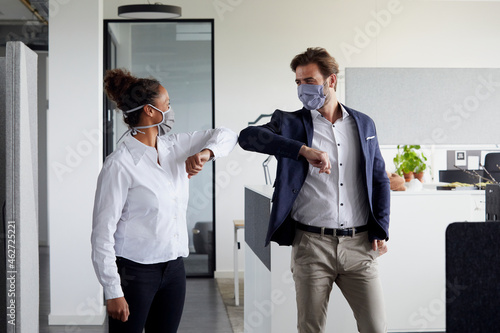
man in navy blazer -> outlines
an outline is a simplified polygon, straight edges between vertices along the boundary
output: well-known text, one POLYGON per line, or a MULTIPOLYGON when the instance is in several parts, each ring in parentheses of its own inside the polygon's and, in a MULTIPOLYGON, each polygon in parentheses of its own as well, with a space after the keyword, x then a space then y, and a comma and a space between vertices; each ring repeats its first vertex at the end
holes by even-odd
POLYGON ((390 201, 390 186, 379 147, 374 122, 366 115, 340 104, 335 96, 338 68, 336 61, 323 48, 310 48, 292 60, 291 66, 296 75, 299 97, 305 107, 295 112, 275 111, 270 122, 262 126, 251 126, 240 132, 239 143, 243 149, 276 156, 278 163, 272 209, 266 242, 274 241, 281 245, 292 245, 292 269, 296 286, 299 332, 324 332, 328 300, 334 282, 339 286, 354 312, 360 332, 386 332, 383 298, 377 271, 376 258, 387 251, 390 201))
MULTIPOLYGON (((266 246, 271 240, 281 245, 291 245, 295 235, 295 222, 290 216, 292 205, 307 175, 309 163, 306 159, 299 155, 300 148, 304 145, 311 146, 313 131, 311 115, 309 110, 304 108, 295 112, 275 111, 270 122, 262 126, 251 126, 240 132, 239 143, 244 150, 254 151, 275 156, 278 161, 278 166, 273 197, 273 203, 268 232, 266 239, 266 246)), ((358 176, 363 177, 370 203, 371 213, 368 223, 370 240, 388 240, 390 198, 389 183, 385 169, 385 165, 380 152, 373 120, 364 114, 344 106, 344 107, 354 118, 358 127, 360 143, 362 148, 365 173, 358 176)))

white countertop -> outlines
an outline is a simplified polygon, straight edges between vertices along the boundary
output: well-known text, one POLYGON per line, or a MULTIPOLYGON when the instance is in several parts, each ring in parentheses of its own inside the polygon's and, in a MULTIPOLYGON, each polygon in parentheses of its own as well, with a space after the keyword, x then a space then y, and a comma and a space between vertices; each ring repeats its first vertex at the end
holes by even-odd
MULTIPOLYGON (((406 191, 391 191, 391 196, 428 196, 433 195, 452 196, 456 195, 463 196, 467 195, 482 196, 486 195, 484 190, 437 190, 435 189, 438 184, 433 184, 429 183, 424 185, 423 189, 416 191, 411 191, 407 189, 406 191)), ((268 198, 272 198, 274 188, 270 185, 246 185, 245 187, 268 198)))
POLYGON ((485 196, 485 190, 469 189, 465 189, 443 190, 437 190, 436 188, 437 186, 447 184, 445 183, 422 183, 422 189, 413 191, 408 188, 408 184, 406 184, 407 190, 405 191, 391 191, 391 195, 394 196, 422 195, 443 195, 447 196, 452 195, 480 195, 485 196))

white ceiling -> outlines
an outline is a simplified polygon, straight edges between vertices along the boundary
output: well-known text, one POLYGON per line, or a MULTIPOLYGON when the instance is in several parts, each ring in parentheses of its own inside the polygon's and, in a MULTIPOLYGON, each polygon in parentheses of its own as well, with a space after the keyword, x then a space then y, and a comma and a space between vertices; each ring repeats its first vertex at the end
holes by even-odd
MULTIPOLYGON (((34 15, 31 12, 20 0, 0 0, 0 25, 21 24, 28 21, 38 21, 38 18, 34 15)), ((27 0, 31 5, 38 13, 42 17, 48 20, 49 13, 48 4, 48 0, 27 0)))
MULTIPOLYGON (((10 41, 21 41, 30 47, 35 50, 46 50, 48 46, 48 26, 41 23, 36 16, 32 14, 30 10, 19 0, 0 0, 0 48, 10 41), (30 25, 28 29, 25 27, 28 21, 30 25)), ((32 7, 36 9, 41 16, 48 19, 48 0, 30 0, 32 7)))
POLYGON ((17 0, 1 0, 0 11, 0 20, 32 20, 36 18, 26 7, 21 1, 17 0))

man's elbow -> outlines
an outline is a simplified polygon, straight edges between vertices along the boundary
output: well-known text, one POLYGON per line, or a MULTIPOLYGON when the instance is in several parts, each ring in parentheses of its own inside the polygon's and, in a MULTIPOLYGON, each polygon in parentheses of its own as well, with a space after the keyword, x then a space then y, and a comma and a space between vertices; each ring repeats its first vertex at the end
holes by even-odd
POLYGON ((248 143, 248 135, 249 129, 248 127, 240 131, 238 138, 238 144, 244 149, 245 149, 248 143))
POLYGON ((258 151, 263 149, 264 147, 263 145, 259 143, 259 137, 257 131, 255 131, 255 128, 251 127, 247 127, 247 128, 241 131, 239 136, 238 138, 238 142, 241 148, 245 150, 254 151, 258 151))

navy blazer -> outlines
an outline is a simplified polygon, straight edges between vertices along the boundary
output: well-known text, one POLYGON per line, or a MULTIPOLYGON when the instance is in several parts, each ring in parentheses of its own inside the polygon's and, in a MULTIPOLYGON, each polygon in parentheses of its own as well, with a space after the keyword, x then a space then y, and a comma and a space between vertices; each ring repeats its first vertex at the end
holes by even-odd
MULTIPOLYGON (((292 206, 306 178, 309 166, 307 160, 298 153, 303 144, 311 147, 313 135, 313 125, 310 111, 304 108, 294 112, 275 111, 269 123, 261 126, 251 126, 241 131, 238 141, 241 147, 246 150, 258 152, 275 156, 278 161, 276 179, 274 184, 275 188, 272 199, 272 207, 266 241, 266 247, 272 240, 281 245, 291 245, 295 235, 296 222, 291 217, 292 206)), ((372 119, 364 114, 344 106, 347 111, 354 119, 358 129, 362 155, 360 160, 365 171, 362 175, 371 212, 367 222, 370 242, 375 239, 388 240, 388 233, 390 209, 390 187, 385 168, 385 164, 380 152, 374 123, 372 119)))

